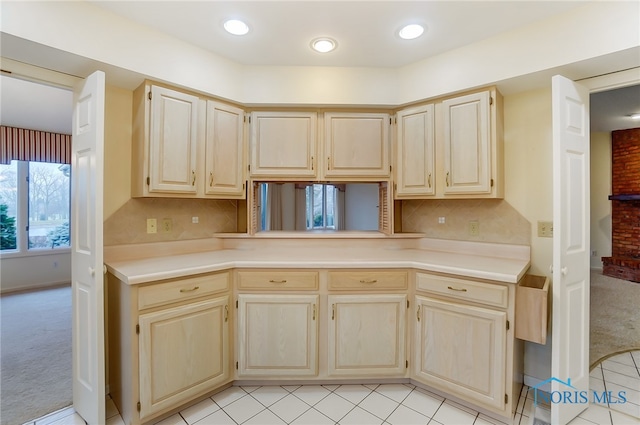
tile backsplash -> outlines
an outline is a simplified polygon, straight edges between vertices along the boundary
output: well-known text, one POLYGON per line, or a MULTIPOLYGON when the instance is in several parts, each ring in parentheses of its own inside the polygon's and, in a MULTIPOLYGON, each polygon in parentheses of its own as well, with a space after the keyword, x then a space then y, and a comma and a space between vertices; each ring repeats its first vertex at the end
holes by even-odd
POLYGON ((227 200, 151 198, 132 198, 104 222, 104 246, 128 244, 210 238, 215 233, 236 232, 237 224, 237 201, 227 200), (147 218, 155 218, 157 222, 157 233, 153 234, 146 233, 147 218), (171 219, 171 231, 164 231, 162 224, 164 219, 171 219), (192 223, 192 217, 198 217, 198 223, 192 223))
POLYGON ((406 233, 411 232, 423 233, 430 238, 515 244, 522 245, 531 245, 531 224, 516 210, 507 202, 503 200, 407 200, 402 202, 402 231, 406 233), (471 221, 477 222, 479 226, 478 236, 471 236, 469 226, 471 221), (444 217, 444 223, 439 223, 439 217, 444 217))

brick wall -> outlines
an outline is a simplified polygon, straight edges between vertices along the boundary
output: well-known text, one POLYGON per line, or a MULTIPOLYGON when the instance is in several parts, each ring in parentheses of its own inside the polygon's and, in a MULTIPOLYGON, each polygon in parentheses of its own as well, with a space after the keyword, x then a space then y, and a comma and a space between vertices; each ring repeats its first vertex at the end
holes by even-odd
MULTIPOLYGON (((640 200, 612 200, 612 257, 603 258, 604 274, 629 280, 640 282, 640 200)), ((640 128, 615 131, 612 134, 612 195, 635 194, 640 194, 640 128)))

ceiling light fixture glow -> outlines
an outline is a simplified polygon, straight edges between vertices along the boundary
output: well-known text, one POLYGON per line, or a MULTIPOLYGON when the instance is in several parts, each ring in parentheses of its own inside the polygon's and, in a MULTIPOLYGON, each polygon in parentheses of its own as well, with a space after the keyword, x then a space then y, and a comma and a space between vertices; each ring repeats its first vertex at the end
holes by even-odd
POLYGON ((422 35, 424 31, 424 27, 420 25, 416 24, 407 25, 401 29, 398 34, 402 39, 409 40, 417 38, 422 35))
POLYGON ((244 35, 249 32, 249 28, 247 24, 242 21, 234 19, 231 19, 224 22, 224 26, 225 30, 231 34, 236 35, 244 35))
POLYGON ((334 50, 337 46, 336 41, 330 38, 324 37, 323 38, 319 38, 312 40, 311 45, 312 49, 320 53, 327 53, 334 50))
POLYGON ((634 120, 640 120, 640 113, 635 113, 631 115, 630 114, 630 118, 634 120))

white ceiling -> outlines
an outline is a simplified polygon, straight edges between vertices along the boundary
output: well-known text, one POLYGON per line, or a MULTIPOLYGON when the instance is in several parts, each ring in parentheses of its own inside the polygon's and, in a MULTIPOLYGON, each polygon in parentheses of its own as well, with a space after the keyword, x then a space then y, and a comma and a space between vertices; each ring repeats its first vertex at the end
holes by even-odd
MULTIPOLYGON (((581 1, 280 1, 89 1, 111 12, 168 34, 242 64, 255 65, 361 67, 400 67, 554 15, 582 5, 581 1), (241 18, 251 26, 249 34, 243 37, 229 35, 221 27, 226 18, 241 18), (333 52, 324 55, 313 52, 309 46, 311 39, 326 35, 337 40, 338 48, 333 52), (425 34, 416 40, 404 41, 397 36, 398 29, 408 23, 422 23, 426 28, 425 34)), ((3 76, 0 80, 0 120, 1 124, 56 132, 71 133, 71 95, 68 91, 3 76)), ((627 118, 630 113, 640 112, 640 86, 592 95, 592 131, 607 131, 640 126, 627 118)))

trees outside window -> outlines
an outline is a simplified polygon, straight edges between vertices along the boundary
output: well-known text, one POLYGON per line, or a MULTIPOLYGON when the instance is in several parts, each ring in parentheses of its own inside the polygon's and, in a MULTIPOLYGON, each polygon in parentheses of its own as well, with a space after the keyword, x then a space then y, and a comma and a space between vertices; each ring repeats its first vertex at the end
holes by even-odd
POLYGON ((9 165, 0 164, 0 205, 5 205, 2 217, 2 250, 37 250, 57 248, 70 246, 69 228, 70 208, 70 165, 39 162, 13 161, 9 165), (22 238, 26 243, 19 243, 22 238))

